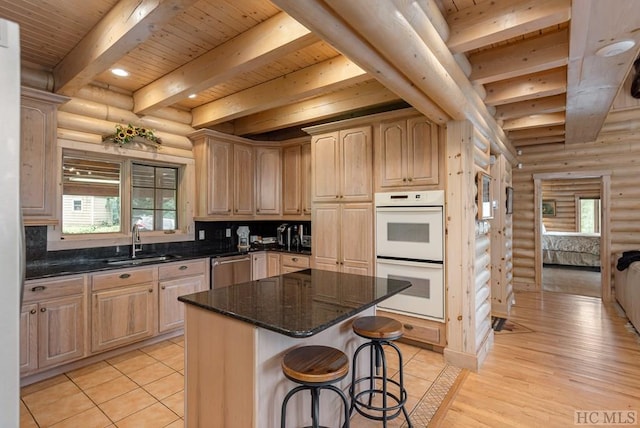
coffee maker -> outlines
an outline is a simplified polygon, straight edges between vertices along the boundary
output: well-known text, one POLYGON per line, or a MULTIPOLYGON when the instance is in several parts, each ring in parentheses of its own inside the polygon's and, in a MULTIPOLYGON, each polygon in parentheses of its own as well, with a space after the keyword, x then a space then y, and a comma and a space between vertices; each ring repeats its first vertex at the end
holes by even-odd
POLYGON ((279 225, 277 229, 277 237, 278 245, 282 247, 286 247, 288 243, 287 238, 287 234, 288 224, 284 223, 284 224, 279 225))

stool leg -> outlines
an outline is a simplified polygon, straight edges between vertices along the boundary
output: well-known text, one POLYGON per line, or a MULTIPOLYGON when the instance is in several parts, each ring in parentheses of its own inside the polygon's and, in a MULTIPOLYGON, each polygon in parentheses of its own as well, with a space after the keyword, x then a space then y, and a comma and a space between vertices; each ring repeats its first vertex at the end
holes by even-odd
POLYGON ((349 395, 351 400, 350 411, 351 415, 356 406, 355 402, 356 390, 355 390, 357 370, 357 361, 360 351, 369 346, 370 346, 370 342, 362 344, 358 347, 354 353, 352 367, 352 380, 351 384, 349 388, 349 395))
POLYGON ((386 359, 383 348, 381 342, 375 342, 376 352, 376 356, 380 359, 379 363, 381 363, 383 372, 382 377, 382 398, 383 402, 382 407, 384 408, 382 417, 383 425, 386 428, 387 424, 387 417, 388 411, 386 410, 388 406, 387 385, 387 368, 386 359))
MULTIPOLYGON (((395 343, 391 342, 385 342, 390 346, 394 348, 397 353, 399 361, 399 374, 400 394, 400 398, 406 403, 406 391, 404 387, 403 378, 403 360, 401 351, 395 343)), ((402 406, 402 411, 404 415, 407 422, 408 428, 413 428, 405 405, 404 402, 402 406)))
POLYGON ((312 424, 312 428, 319 428, 319 402, 320 388, 314 387, 310 388, 311 396, 311 404, 312 424))
POLYGON ((289 391, 285 397, 281 408, 281 428, 286 428, 286 410, 287 404, 290 398, 296 393, 302 390, 309 389, 309 387, 305 386, 298 386, 289 391))

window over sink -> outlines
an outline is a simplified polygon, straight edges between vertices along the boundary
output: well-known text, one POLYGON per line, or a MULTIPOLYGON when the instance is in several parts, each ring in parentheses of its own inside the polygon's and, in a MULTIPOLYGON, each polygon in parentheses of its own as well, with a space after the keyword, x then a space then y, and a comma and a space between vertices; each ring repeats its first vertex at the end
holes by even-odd
POLYGON ((132 225, 137 224, 147 243, 189 240, 193 239, 193 214, 191 210, 193 194, 193 159, 156 153, 133 158, 127 150, 120 150, 116 153, 105 153, 62 147, 60 151, 61 183, 59 195, 60 226, 50 226, 48 234, 48 249, 83 248, 97 246, 130 245, 132 225))

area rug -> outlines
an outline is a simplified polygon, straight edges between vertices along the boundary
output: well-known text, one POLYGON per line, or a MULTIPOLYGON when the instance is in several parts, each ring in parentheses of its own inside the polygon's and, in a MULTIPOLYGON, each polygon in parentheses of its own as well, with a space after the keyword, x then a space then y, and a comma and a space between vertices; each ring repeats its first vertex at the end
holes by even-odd
MULTIPOLYGON (((425 393, 409 416, 413 426, 417 428, 427 427, 433 421, 437 414, 444 413, 452 401, 464 381, 468 372, 467 370, 448 365, 447 364, 435 380, 431 386, 425 393)), ((405 420, 402 426, 404 428, 408 426, 405 420)))

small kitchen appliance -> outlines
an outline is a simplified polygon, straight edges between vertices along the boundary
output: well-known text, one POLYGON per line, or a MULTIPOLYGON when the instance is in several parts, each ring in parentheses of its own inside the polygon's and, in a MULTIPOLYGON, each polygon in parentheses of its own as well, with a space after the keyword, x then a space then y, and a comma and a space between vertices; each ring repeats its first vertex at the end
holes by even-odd
POLYGON ((277 231, 277 235, 278 245, 282 247, 288 246, 287 245, 287 230, 289 225, 285 223, 278 226, 277 231))
POLYGON ((249 239, 250 231, 248 226, 239 226, 237 231, 238 239, 238 251, 248 251, 250 248, 250 244, 249 239))

